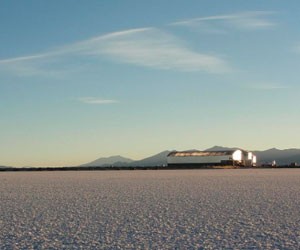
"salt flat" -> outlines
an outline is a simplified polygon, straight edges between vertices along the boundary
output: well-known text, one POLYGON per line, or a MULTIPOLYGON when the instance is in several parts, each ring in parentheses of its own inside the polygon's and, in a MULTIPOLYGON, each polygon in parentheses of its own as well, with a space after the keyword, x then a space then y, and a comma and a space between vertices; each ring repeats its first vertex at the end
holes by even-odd
POLYGON ((145 171, 35 172, 0 172, 0 249, 300 249, 300 169, 241 169, 239 170, 189 170, 145 171))

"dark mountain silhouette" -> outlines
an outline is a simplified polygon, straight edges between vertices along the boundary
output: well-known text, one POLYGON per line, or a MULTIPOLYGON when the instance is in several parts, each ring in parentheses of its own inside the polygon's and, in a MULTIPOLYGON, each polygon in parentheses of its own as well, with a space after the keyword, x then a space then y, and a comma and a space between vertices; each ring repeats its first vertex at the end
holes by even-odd
POLYGON ((118 166, 125 165, 128 163, 132 162, 134 160, 127 158, 123 157, 118 155, 119 156, 103 157, 88 163, 80 165, 81 166, 109 166, 113 165, 118 166))
POLYGON ((230 147, 217 146, 213 146, 213 147, 207 149, 204 151, 224 151, 237 149, 237 147, 232 147, 234 148, 230 147))
POLYGON ((166 165, 167 163, 167 155, 171 152, 169 151, 164 151, 157 154, 146 158, 141 160, 135 161, 132 162, 127 165, 132 166, 147 166, 145 167, 152 166, 159 166, 166 165))
POLYGON ((141 160, 134 161, 130 159, 120 156, 115 156, 104 158, 100 158, 92 162, 81 165, 82 166, 97 166, 101 167, 110 166, 125 167, 129 166, 136 167, 161 166, 167 164, 167 154, 171 151, 164 151, 159 153, 141 160))
POLYGON ((7 166, 2 166, 1 164, 0 169, 8 169, 13 167, 7 166))
POLYGON ((290 149, 286 149, 282 150, 274 148, 269 149, 264 151, 253 151, 257 156, 258 162, 261 163, 271 162, 271 161, 275 160, 277 164, 282 165, 289 164, 292 162, 296 162, 300 163, 300 149, 293 149, 295 148, 290 149))

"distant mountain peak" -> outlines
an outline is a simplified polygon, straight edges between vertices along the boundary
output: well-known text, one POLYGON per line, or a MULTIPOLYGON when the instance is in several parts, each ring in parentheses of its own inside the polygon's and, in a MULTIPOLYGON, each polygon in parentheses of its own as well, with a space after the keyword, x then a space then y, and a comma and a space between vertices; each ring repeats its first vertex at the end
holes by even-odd
POLYGON ((293 162, 300 162, 300 149, 294 149, 296 148, 290 149, 285 149, 281 150, 276 148, 272 148, 262 151, 254 151, 254 152, 257 156, 258 162, 264 163, 265 162, 270 162, 274 160, 278 163, 276 164, 289 164, 293 162))
POLYGON ((159 153, 146 158, 140 160, 134 161, 131 159, 120 156, 103 157, 89 163, 81 165, 82 166, 95 166, 99 167, 112 166, 120 166, 118 167, 127 166, 132 166, 136 167, 141 166, 145 167, 146 166, 157 166, 166 165, 167 163, 167 155, 171 152, 167 150, 159 153))
POLYGON ((223 151, 235 149, 237 148, 232 148, 220 146, 215 145, 217 146, 214 146, 205 150, 206 151, 223 151))
POLYGON ((91 162, 81 165, 82 166, 101 166, 114 165, 116 163, 120 164, 121 163, 128 163, 133 162, 133 160, 129 158, 125 158, 125 157, 119 155, 115 155, 115 156, 106 157, 102 157, 95 160, 91 162))
POLYGON ((159 153, 143 159, 141 160, 135 161, 130 163, 129 165, 134 166, 157 166, 166 165, 167 163, 167 155, 172 151, 166 150, 159 153))
POLYGON ((280 151, 280 150, 274 147, 266 150, 264 151, 280 151))

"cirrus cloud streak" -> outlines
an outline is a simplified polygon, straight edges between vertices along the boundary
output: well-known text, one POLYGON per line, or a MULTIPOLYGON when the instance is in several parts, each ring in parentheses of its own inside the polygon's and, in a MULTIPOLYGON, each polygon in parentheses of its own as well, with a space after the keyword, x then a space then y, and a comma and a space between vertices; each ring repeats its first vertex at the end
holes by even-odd
POLYGON ((232 70, 228 62, 216 55, 199 52, 191 49, 181 40, 177 37, 165 31, 155 28, 141 28, 115 32, 92 38, 79 42, 64 46, 46 53, 0 60, 0 69, 22 75, 28 75, 47 74, 47 72, 62 72, 60 65, 70 58, 74 58, 76 60, 92 58, 94 63, 97 63, 97 59, 106 59, 127 64, 163 70, 190 71, 200 71, 213 74, 218 73, 224 73, 232 70))
POLYGON ((100 105, 107 104, 112 104, 119 103, 119 101, 111 99, 103 99, 92 97, 82 97, 78 99, 81 102, 87 104, 96 104, 100 105))
POLYGON ((268 18, 268 17, 276 13, 272 11, 250 11, 246 12, 241 12, 233 14, 227 15, 219 15, 204 17, 194 18, 170 23, 170 25, 177 26, 183 26, 196 29, 205 31, 213 33, 225 33, 230 28, 241 30, 249 30, 268 29, 276 25, 276 23, 268 18))

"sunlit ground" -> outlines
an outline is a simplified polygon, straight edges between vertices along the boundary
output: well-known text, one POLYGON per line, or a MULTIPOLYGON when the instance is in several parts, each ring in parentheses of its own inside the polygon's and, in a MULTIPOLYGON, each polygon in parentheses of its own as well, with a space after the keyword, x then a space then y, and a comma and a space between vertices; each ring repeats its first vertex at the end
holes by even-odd
POLYGON ((300 169, 244 169, 228 170, 190 170, 148 171, 33 172, 0 172, 0 249, 41 249, 45 248, 66 249, 93 249, 97 248, 106 249, 146 249, 217 249, 300 249, 300 169))

